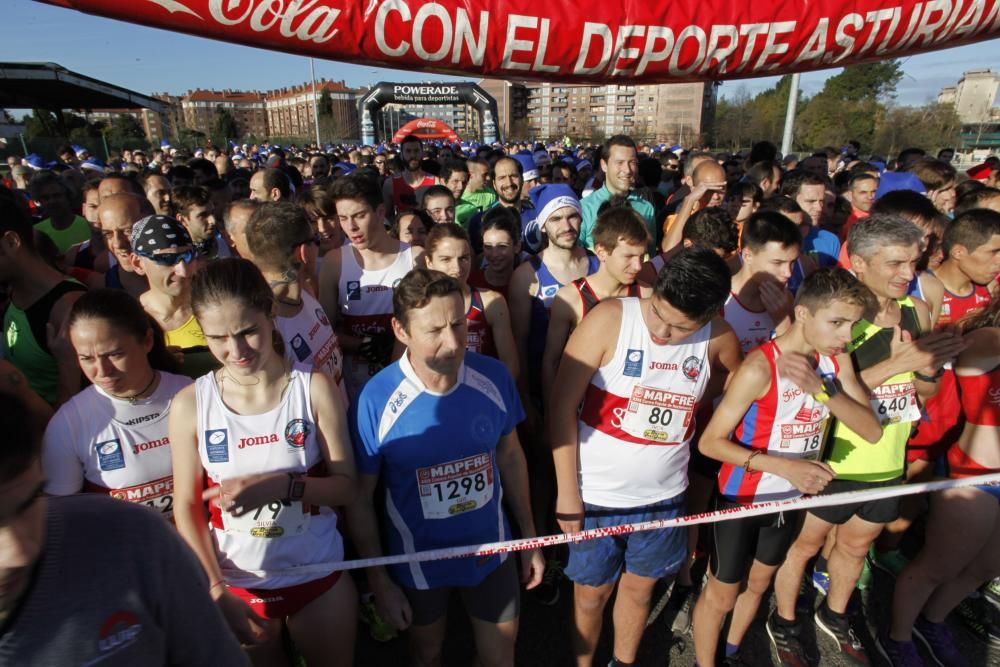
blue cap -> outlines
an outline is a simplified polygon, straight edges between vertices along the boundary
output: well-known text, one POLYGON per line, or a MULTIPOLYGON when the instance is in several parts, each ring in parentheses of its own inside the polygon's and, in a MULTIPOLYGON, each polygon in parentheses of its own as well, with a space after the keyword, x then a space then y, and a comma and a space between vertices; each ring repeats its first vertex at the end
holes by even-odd
POLYGON ((540 229, 544 230, 545 223, 552 213, 561 208, 568 206, 573 208, 579 213, 583 213, 580 201, 576 194, 568 185, 560 183, 556 184, 549 183, 536 186, 529 191, 529 196, 534 205, 536 213, 535 220, 540 229))
POLYGON ((93 157, 82 161, 80 164, 81 169, 96 171, 103 173, 106 171, 105 164, 98 159, 93 157))
POLYGON ((898 190, 911 190, 922 195, 926 195, 926 188, 917 176, 909 172, 885 172, 881 176, 878 188, 876 194, 876 199, 880 198, 887 193, 898 190))
POLYGON ((539 175, 538 169, 532 156, 530 153, 521 152, 511 157, 521 164, 523 180, 526 181, 537 180, 539 175))

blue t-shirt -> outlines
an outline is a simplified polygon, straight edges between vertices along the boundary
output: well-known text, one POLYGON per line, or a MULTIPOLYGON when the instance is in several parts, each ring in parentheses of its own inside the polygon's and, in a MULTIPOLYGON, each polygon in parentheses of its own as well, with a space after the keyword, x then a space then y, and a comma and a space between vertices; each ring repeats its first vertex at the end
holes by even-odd
POLYGON ((841 242, 836 235, 826 230, 814 226, 809 233, 803 240, 802 251, 816 260, 819 269, 838 265, 841 242))
MULTIPOLYGON (((353 407, 351 423, 358 468, 363 474, 380 475, 386 491, 385 524, 387 538, 386 553, 393 555, 447 547, 495 542, 510 539, 510 527, 502 505, 503 492, 496 459, 497 444, 524 419, 524 413, 514 381, 502 363, 489 357, 467 351, 457 385, 443 395, 429 391, 416 375, 406 355, 374 376, 365 386, 353 407)), ((393 580, 406 587, 420 589, 477 585, 503 562, 504 555, 485 558, 466 558, 389 566, 393 580)))

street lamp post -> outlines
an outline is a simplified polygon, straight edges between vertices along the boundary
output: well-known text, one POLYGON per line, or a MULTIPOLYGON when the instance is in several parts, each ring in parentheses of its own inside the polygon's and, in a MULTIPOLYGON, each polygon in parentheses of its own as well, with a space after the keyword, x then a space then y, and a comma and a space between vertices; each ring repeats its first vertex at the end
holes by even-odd
POLYGON ((315 137, 317 149, 318 151, 321 145, 319 121, 318 104, 314 66, 314 59, 309 57, 310 64, 312 87, 313 107, 313 111, 315 127, 315 137))

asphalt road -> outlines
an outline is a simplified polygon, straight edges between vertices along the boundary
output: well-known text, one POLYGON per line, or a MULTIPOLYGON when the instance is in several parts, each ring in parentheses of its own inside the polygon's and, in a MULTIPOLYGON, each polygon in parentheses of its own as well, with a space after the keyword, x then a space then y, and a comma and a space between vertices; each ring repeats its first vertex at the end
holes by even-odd
MULTIPOLYGON (((572 617, 572 586, 566 581, 558 604, 550 608, 539 605, 530 593, 523 594, 521 621, 517 645, 516 665, 526 667, 568 666, 573 664, 570 640, 572 617)), ((694 665, 693 645, 690 634, 676 637, 670 632, 675 612, 669 604, 646 629, 637 660, 639 665, 685 667, 694 665)), ((887 575, 876 571, 873 588, 860 595, 862 615, 855 615, 855 629, 868 649, 873 665, 885 665, 874 645, 874 635, 887 624, 894 581, 887 575)), ((457 667, 477 664, 471 629, 457 602, 453 600, 444 652, 444 665, 457 667)), ((369 638, 367 626, 360 624, 356 665, 401 667, 409 664, 405 635, 383 645, 369 638)), ((742 656, 753 667, 770 667, 778 664, 764 629, 766 610, 762 609, 743 644, 742 656)), ((951 624, 957 641, 968 659, 970 667, 1000 666, 1000 648, 990 648, 973 637, 957 619, 951 619, 951 624)), ((824 667, 839 667, 853 664, 840 657, 832 640, 816 631, 815 625, 806 623, 803 642, 814 659, 812 664, 824 667)), ((610 614, 606 613, 604 629, 595 664, 602 667, 609 662, 611 650, 610 614)), ((654 596, 654 603, 661 600, 668 587, 661 583, 654 596)), ((819 603, 811 589, 808 597, 813 604, 819 603)), ((922 654, 928 667, 934 664, 927 654, 922 654)))

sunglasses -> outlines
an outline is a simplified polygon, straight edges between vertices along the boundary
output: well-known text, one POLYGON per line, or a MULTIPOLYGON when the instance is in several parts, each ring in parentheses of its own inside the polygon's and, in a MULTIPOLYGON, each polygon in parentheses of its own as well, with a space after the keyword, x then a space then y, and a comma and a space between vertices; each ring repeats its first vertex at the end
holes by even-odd
POLYGON ((197 257, 197 253, 193 248, 182 252, 166 253, 161 253, 155 254, 136 251, 136 254, 152 261, 157 264, 164 266, 175 266, 179 261, 190 265, 197 257))

